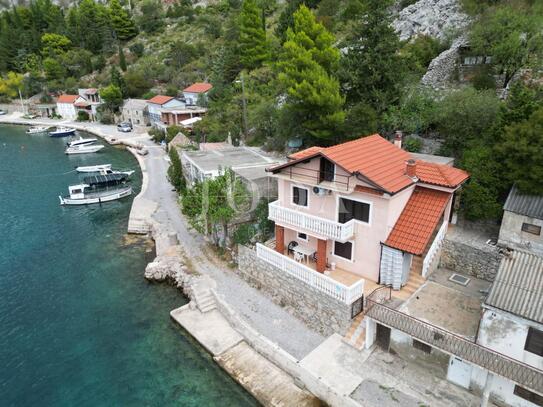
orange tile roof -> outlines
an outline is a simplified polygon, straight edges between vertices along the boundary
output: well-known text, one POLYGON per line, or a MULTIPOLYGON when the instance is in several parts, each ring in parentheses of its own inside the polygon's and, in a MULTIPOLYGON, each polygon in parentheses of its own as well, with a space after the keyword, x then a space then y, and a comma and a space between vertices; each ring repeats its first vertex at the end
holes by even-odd
POLYGON ((60 95, 57 100, 57 103, 67 103, 71 104, 75 102, 80 96, 79 95, 75 95, 63 94, 64 95, 60 95))
POLYGON ((416 174, 420 181, 425 183, 454 188, 465 181, 469 178, 469 174, 465 171, 451 166, 437 164, 424 161, 417 161, 416 174))
POLYGON ((213 86, 211 84, 207 83, 194 83, 188 87, 183 90, 183 92, 196 93, 205 93, 210 90, 213 86))
POLYGON ((371 194, 381 196, 383 195, 383 192, 380 191, 372 188, 360 185, 356 185, 354 190, 357 192, 359 192, 371 194))
POLYGON ((314 155, 324 150, 326 148, 322 147, 314 146, 308 148, 292 154, 288 156, 288 158, 296 160, 314 155))
POLYGON ((148 100, 148 103, 159 104, 157 105, 162 105, 168 102, 174 98, 170 96, 158 95, 157 95, 152 98, 148 100))
POLYGON ((450 197, 451 193, 416 186, 410 198, 385 243, 387 246, 395 248, 399 250, 417 255, 423 254, 432 236, 435 229, 439 222, 450 197))
MULTIPOLYGON (((288 156, 293 160, 285 164, 269 169, 275 171, 317 155, 322 155, 352 174, 359 173, 376 186, 390 193, 395 193, 414 183, 413 179, 406 175, 406 161, 412 157, 409 153, 397 147, 379 135, 375 134, 330 147, 311 147, 288 156)), ((429 163, 419 160, 417 164, 417 177, 423 182, 453 188, 459 185, 469 177, 466 172, 446 165, 429 163)))

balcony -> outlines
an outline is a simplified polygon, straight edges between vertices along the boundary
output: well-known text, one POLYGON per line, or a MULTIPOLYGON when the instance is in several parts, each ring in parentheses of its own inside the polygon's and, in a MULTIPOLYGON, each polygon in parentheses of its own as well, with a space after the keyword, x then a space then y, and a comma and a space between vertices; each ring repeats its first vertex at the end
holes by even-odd
POLYGON ((343 242, 351 238, 354 234, 354 219, 348 222, 343 224, 315 216, 306 214, 302 212, 280 206, 278 200, 269 204, 269 219, 277 223, 298 231, 306 231, 316 236, 343 242))
POLYGON ((360 278, 359 280, 348 286, 326 275, 320 273, 308 266, 298 262, 262 244, 258 243, 256 247, 257 257, 299 280, 322 292, 334 298, 347 304, 351 304, 355 301, 363 296, 365 279, 360 278))

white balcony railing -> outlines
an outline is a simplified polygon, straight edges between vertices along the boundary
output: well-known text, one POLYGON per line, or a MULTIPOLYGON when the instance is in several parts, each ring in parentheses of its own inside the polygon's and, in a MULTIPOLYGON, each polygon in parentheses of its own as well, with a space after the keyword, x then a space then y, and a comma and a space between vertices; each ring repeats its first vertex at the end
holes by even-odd
POLYGON ((422 276, 426 278, 430 267, 442 244, 447 231, 448 223, 447 221, 444 221, 435 237, 434 241, 433 241, 429 250, 423 261, 422 276))
POLYGON ((269 219, 279 223, 285 224, 297 230, 302 229, 327 238, 329 239, 343 241, 350 239, 354 233, 354 219, 344 224, 315 216, 306 214, 302 212, 280 206, 278 200, 269 204, 269 219))
POLYGON ((318 290, 324 293, 347 304, 351 304, 356 300, 362 297, 364 289, 364 280, 362 279, 350 286, 347 286, 302 264, 295 261, 287 256, 281 254, 272 249, 261 244, 257 243, 256 249, 258 258, 276 267, 282 271, 292 276, 318 290))

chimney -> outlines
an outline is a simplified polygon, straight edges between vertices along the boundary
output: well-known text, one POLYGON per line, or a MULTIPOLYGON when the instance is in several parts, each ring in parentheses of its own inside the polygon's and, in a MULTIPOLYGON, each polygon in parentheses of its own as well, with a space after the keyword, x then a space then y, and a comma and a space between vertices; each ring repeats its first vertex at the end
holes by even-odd
POLYGON ((402 132, 398 130, 398 131, 395 132, 394 143, 394 145, 400 149, 402 148, 402 140, 403 136, 402 132))
POLYGON ((417 179, 416 172, 416 162, 414 159, 410 159, 406 161, 406 175, 413 179, 417 179))

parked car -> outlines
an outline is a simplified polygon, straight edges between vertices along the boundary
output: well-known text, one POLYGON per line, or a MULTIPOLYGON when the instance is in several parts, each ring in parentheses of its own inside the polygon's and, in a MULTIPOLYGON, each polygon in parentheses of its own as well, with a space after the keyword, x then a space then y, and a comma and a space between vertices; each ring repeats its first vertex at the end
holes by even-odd
POLYGON ((130 132, 132 131, 132 127, 130 123, 124 122, 117 125, 117 130, 121 132, 130 132))

